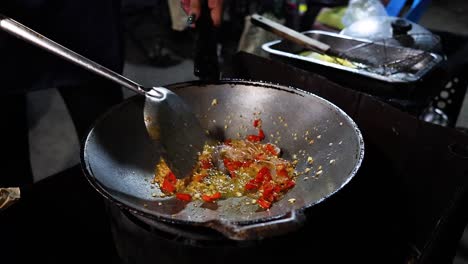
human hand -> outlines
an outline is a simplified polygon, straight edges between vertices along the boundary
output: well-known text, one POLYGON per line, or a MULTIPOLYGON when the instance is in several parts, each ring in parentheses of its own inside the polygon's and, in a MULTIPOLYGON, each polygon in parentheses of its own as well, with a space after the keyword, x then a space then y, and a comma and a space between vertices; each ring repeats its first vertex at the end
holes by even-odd
POLYGON ((223 9, 222 7, 223 5, 223 0, 181 0, 181 3, 184 10, 187 14, 191 15, 195 15, 195 21, 198 19, 201 13, 202 7, 202 1, 208 1, 208 6, 210 10, 210 15, 214 26, 218 27, 221 25, 223 9))

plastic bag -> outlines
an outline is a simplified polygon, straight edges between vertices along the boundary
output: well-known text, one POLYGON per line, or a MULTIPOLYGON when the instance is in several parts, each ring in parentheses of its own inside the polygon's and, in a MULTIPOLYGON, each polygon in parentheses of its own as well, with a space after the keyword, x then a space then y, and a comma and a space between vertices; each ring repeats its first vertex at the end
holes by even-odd
POLYGON ((342 24, 346 27, 359 20, 370 17, 375 16, 386 16, 388 15, 384 6, 379 0, 351 0, 348 5, 347 9, 342 19, 342 24))

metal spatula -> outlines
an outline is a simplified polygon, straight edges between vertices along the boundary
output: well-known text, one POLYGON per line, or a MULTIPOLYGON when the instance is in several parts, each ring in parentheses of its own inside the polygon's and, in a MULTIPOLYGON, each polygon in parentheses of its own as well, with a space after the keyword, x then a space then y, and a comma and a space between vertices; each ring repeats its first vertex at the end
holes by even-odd
MULTIPOLYGON (((205 134, 200 125, 197 119, 191 110, 181 98, 174 93, 167 89, 162 87, 144 87, 131 80, 100 65, 76 53, 45 37, 10 18, 0 15, 0 28, 5 31, 17 37, 46 50, 58 56, 86 69, 121 85, 137 93, 145 96, 144 115, 145 125, 147 130, 155 145, 155 153, 159 152, 159 146, 163 148, 163 153, 160 153, 166 161, 171 169, 178 178, 183 178, 189 175, 196 163, 198 155, 203 149, 206 139, 205 134)), ((120 124, 124 126, 127 124, 120 124)))
POLYGON ((363 67, 370 71, 391 74, 397 72, 402 72, 409 71, 419 63, 433 58, 430 54, 424 51, 403 47, 384 45, 379 43, 369 42, 362 42, 354 40, 350 44, 346 49, 339 49, 311 38, 262 16, 255 14, 251 16, 252 23, 283 38, 316 52, 337 58, 347 60, 352 63, 360 63, 359 68, 363 67))

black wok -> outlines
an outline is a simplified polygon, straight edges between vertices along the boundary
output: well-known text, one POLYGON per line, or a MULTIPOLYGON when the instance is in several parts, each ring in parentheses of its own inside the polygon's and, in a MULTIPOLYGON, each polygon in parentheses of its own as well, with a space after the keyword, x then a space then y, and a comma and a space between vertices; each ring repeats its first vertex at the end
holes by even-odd
POLYGON ((294 154, 299 160, 296 171, 303 172, 307 165, 307 159, 310 155, 314 160, 312 170, 297 177, 296 186, 268 210, 259 210, 258 205, 249 203, 251 199, 245 197, 220 200, 215 204, 205 204, 200 201, 187 202, 180 201, 173 197, 158 197, 161 193, 157 186, 151 185, 158 157, 151 145, 144 126, 142 111, 144 100, 140 97, 133 97, 110 110, 97 121, 85 139, 81 155, 83 169, 91 184, 105 197, 125 210, 156 224, 201 226, 214 229, 231 239, 244 240, 257 239, 284 233, 296 228, 304 221, 304 210, 322 201, 342 188, 356 173, 364 156, 364 143, 360 132, 353 120, 335 105, 311 93, 278 85, 255 82, 226 80, 211 84, 200 82, 191 82, 166 86, 188 102, 200 120, 202 126, 210 132, 210 136, 220 140, 227 138, 237 138, 256 133, 251 121, 260 117, 263 121, 263 126, 266 136, 265 142, 275 143, 282 149, 283 157, 290 160, 294 154), (217 104, 212 103, 216 98, 217 104))

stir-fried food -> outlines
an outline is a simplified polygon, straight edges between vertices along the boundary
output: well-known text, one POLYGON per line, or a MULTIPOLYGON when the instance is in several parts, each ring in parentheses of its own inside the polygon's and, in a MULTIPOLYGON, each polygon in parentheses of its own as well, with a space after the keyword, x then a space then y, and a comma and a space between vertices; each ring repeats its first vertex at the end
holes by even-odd
POLYGON ((320 60, 326 62, 334 63, 337 64, 345 66, 351 68, 356 68, 357 63, 354 63, 348 60, 341 58, 331 56, 311 51, 305 51, 298 54, 302 56, 320 60))
POLYGON ((249 135, 244 139, 229 139, 222 143, 215 145, 205 145, 203 151, 199 156, 198 162, 190 178, 178 180, 162 159, 156 166, 156 175, 154 180, 159 186, 163 193, 167 195, 175 195, 178 199, 183 201, 202 200, 206 202, 213 202, 219 199, 245 196, 249 197, 262 208, 267 209, 290 189, 295 186, 295 179, 294 164, 280 157, 281 151, 275 144, 260 142, 266 138, 261 126, 261 120, 257 119, 253 125, 259 130, 257 135, 249 135))

